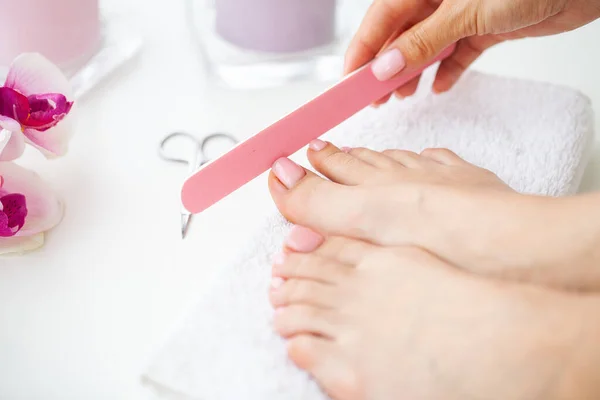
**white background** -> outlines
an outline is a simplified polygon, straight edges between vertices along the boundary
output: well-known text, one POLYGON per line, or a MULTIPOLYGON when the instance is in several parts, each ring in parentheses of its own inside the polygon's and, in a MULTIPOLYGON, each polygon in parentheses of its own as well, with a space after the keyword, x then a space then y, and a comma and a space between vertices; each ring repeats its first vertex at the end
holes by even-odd
MULTIPOLYGON (((0 399, 89 399, 142 399, 138 378, 149 358, 180 316, 201 294, 211 275, 231 256, 271 206, 263 176, 193 220, 189 237, 183 242, 179 236, 179 190, 186 170, 160 161, 156 154, 157 143, 168 131, 186 129, 199 135, 218 130, 230 131, 242 140, 325 89, 325 85, 306 84, 248 93, 211 89, 204 84, 200 61, 184 24, 183 5, 177 1, 128 0, 114 3, 131 13, 131 26, 141 29, 146 47, 139 58, 109 80, 78 106, 78 130, 67 157, 49 163, 36 153, 29 151, 21 163, 36 170, 57 189, 68 205, 63 223, 49 235, 45 248, 26 256, 0 259, 0 399)), ((582 90, 597 106, 600 102, 600 21, 575 32, 554 37, 516 42, 495 48, 476 64, 478 70, 565 84, 582 90)), ((583 190, 600 189, 600 153, 597 148, 584 180, 583 190)), ((597 116, 596 129, 600 131, 600 120, 597 116)))

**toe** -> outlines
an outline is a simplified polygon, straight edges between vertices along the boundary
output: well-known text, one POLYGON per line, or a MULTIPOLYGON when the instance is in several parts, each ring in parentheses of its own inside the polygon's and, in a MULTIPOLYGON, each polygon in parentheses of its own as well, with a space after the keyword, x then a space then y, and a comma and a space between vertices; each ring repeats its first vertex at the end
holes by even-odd
POLYGON ((333 259, 321 256, 316 253, 305 254, 295 253, 282 253, 275 258, 273 268, 273 276, 285 279, 306 279, 327 284, 335 284, 348 275, 351 266, 342 263, 333 259))
POLYGON ((325 147, 319 146, 310 146, 308 153, 308 158, 310 162, 315 168, 319 172, 334 182, 340 183, 346 185, 356 185, 365 182, 375 172, 375 168, 371 165, 336 147, 329 143, 325 143, 325 147), (320 150, 313 150, 320 147, 320 150))
POLYGON ((325 392, 333 399, 340 399, 348 400, 364 398, 361 394, 359 382, 357 375, 345 359, 339 345, 333 341, 323 338, 310 335, 298 335, 288 341, 287 348, 290 359, 300 368, 308 372, 318 383, 325 392))
POLYGON ((383 152, 384 155, 397 162, 403 166, 409 168, 422 168, 429 160, 425 159, 417 154, 411 151, 406 150, 402 150, 390 149, 383 152))
POLYGON ((337 299, 335 287, 331 285, 308 279, 302 279, 294 278, 283 281, 281 278, 275 277, 273 281, 272 289, 270 293, 270 300, 273 307, 278 308, 298 304, 316 307, 317 308, 331 308, 337 304, 337 299))
POLYGON ((273 323, 275 331, 285 338, 300 334, 312 334, 326 337, 333 338, 337 332, 336 315, 333 310, 322 308, 301 304, 295 304, 285 307, 278 308, 275 312, 273 323))
POLYGON ((283 244, 289 249, 297 252, 306 253, 316 250, 323 242, 325 240, 323 236, 316 232, 308 228, 299 225, 295 225, 290 230, 283 244))
POLYGON ((456 154, 449 149, 441 148, 429 148, 422 151, 421 154, 424 157, 445 165, 462 165, 466 162, 456 154))
POLYGON ((384 168, 389 169, 398 166, 398 163, 383 154, 379 152, 364 148, 352 148, 348 150, 348 153, 364 162, 373 166, 377 168, 384 168))
MULTIPOLYGON (((369 192, 363 187, 350 187, 337 184, 326 180, 308 171, 304 171, 304 175, 292 185, 287 186, 277 177, 275 167, 269 177, 269 189, 272 197, 279 211, 292 223, 308 227, 318 232, 325 234, 343 233, 354 237, 363 237, 358 235, 364 232, 363 227, 369 225, 365 219, 369 217, 363 212, 369 199, 369 192)), ((292 163, 295 167, 302 168, 292 163)))
POLYGON ((360 263, 366 255, 373 251, 376 246, 363 241, 348 238, 340 236, 334 236, 328 238, 315 252, 314 254, 328 259, 332 259, 347 265, 354 266, 360 263))

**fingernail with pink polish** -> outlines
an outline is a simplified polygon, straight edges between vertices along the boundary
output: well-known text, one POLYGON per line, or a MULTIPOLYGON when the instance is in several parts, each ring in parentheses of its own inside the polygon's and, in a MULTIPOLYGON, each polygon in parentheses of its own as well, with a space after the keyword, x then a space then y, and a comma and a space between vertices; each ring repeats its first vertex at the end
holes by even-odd
POLYGON ((273 171, 279 180, 289 189, 293 188, 297 183, 301 179, 306 175, 304 169, 287 158, 279 158, 273 165, 273 171))
POLYGON ((343 146, 345 147, 341 147, 340 150, 345 153, 349 153, 351 150, 351 148, 349 147, 343 146))
POLYGON ((285 240, 285 245, 294 251, 306 253, 307 252, 311 252, 315 250, 324 242, 324 237, 308 228, 296 225, 290 231, 285 240))
POLYGON ((374 75, 378 80, 383 81, 387 80, 393 77, 405 68, 406 62, 400 50, 396 49, 392 49, 383 53, 374 60, 371 67, 374 75))
POLYGON ((315 139, 309 143, 309 148, 315 151, 320 151, 326 147, 327 143, 321 140, 317 139, 315 139))

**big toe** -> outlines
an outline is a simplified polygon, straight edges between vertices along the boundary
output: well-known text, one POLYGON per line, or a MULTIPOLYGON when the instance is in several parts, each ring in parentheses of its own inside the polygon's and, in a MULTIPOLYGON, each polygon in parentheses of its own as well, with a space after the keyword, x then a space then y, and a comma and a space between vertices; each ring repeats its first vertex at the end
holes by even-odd
POLYGON ((352 235, 356 227, 362 227, 366 225, 365 203, 368 199, 367 192, 364 187, 350 187, 326 180, 294 163, 286 158, 282 158, 275 163, 269 176, 269 189, 272 197, 278 209, 287 219, 295 224, 305 226, 325 235, 335 234, 339 235, 346 234, 352 235))
POLYGON ((335 400, 356 400, 364 398, 358 376, 355 371, 345 358, 338 344, 334 341, 324 338, 312 335, 299 335, 288 341, 288 353, 291 360, 300 368, 308 372, 317 382, 326 393, 335 400))

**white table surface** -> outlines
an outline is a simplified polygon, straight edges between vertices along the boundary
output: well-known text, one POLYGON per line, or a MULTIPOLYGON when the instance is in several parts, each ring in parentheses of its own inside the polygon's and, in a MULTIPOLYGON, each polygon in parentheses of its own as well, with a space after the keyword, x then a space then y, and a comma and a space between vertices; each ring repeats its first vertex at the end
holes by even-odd
MULTIPOLYGON (((144 34, 145 47, 140 57, 96 90, 79 105, 78 131, 67 156, 49 163, 30 150, 21 163, 40 172, 64 197, 67 207, 64 221, 49 235, 44 249, 22 257, 0 258, 0 400, 37 399, 145 399, 138 379, 150 357, 186 309, 198 299, 212 274, 227 261, 271 206, 264 176, 196 218, 185 242, 179 238, 179 190, 185 171, 178 166, 165 164, 156 155, 157 143, 167 131, 185 129, 199 134, 219 130, 233 132, 242 140, 324 89, 324 84, 307 84, 253 92, 238 92, 205 86, 200 63, 183 20, 182 2, 131 0, 119 2, 124 10, 132 13, 132 24, 144 34)), ((580 30, 560 36, 517 42, 494 49, 475 65, 479 70, 566 84, 584 91, 595 104, 600 104, 600 21, 580 30)), ((583 190, 600 189, 600 153, 598 146, 583 183, 583 190)), ((595 126, 600 131, 600 117, 595 126)))

